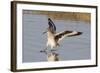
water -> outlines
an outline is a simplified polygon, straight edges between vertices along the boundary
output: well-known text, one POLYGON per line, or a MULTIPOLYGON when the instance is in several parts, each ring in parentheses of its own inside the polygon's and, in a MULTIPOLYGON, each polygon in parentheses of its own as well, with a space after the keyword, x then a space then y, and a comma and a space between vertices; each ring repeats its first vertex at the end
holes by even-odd
MULTIPOLYGON (((70 37, 66 37, 65 39, 60 42, 60 47, 59 47, 55 49, 59 49, 55 52, 59 54, 60 61, 61 60, 83 60, 90 59, 91 57, 90 52, 91 54, 90 44, 91 40, 90 39, 90 34, 91 28, 90 24, 82 21, 73 21, 69 20, 65 21, 66 20, 54 20, 54 24, 55 23, 57 28, 57 32, 65 30, 72 30, 83 32, 83 34, 79 36, 70 37)), ((46 40, 46 35, 41 34, 46 30, 46 29, 48 26, 48 16, 44 15, 36 15, 28 14, 24 14, 23 17, 23 23, 22 27, 23 33, 22 31, 23 36, 22 39, 23 37, 22 43, 23 41, 22 53, 22 57, 23 57, 22 61, 25 62, 40 62, 47 61, 47 55, 44 53, 40 53, 40 50, 44 49, 46 47, 46 43, 47 39, 46 40)))

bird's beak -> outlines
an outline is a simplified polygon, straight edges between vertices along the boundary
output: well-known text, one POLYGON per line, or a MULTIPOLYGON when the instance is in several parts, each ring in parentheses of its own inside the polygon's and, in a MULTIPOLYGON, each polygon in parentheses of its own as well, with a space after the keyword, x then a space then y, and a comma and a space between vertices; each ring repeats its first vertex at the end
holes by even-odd
POLYGON ((43 34, 47 33, 48 29, 48 28, 45 30, 44 30, 43 34))
POLYGON ((46 31, 44 32, 42 33, 44 34, 48 32, 46 31))

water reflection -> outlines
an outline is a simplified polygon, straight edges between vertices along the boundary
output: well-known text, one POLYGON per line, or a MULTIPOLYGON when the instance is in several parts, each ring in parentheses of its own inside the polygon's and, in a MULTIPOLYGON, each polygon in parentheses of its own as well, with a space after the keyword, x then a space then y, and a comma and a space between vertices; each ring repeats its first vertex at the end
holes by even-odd
POLYGON ((50 61, 59 61, 59 54, 55 52, 50 52, 52 53, 47 54, 47 60, 50 61))
POLYGON ((57 51, 53 51, 47 52, 49 51, 45 51, 41 53, 45 53, 47 60, 48 61, 59 61, 60 60, 59 57, 59 53, 57 51))

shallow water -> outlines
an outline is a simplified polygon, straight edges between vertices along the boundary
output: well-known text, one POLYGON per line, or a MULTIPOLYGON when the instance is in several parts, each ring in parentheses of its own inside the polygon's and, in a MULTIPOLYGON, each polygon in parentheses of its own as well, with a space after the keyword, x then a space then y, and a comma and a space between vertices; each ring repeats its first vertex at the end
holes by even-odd
MULTIPOLYGON (((67 30, 72 30, 83 32, 83 34, 78 36, 68 37, 67 37, 63 40, 60 42, 60 47, 55 48, 57 49, 56 53, 60 54, 59 55, 60 60, 78 60, 89 59, 91 58, 90 51, 91 51, 90 46, 90 41, 91 43, 90 37, 90 33, 91 29, 90 28, 90 24, 85 22, 80 21, 76 21, 66 20, 68 21, 62 20, 54 20, 54 22, 57 28, 57 32, 67 30)), ((23 36, 22 39, 23 37, 22 43, 23 41, 22 55, 23 59, 21 60, 24 62, 34 62, 47 61, 47 55, 44 53, 40 53, 40 50, 44 49, 46 46, 46 35, 41 34, 46 30, 46 29, 48 26, 48 16, 44 15, 36 15, 28 14, 24 14, 23 17, 23 24, 22 28, 23 32, 22 31, 23 36)))

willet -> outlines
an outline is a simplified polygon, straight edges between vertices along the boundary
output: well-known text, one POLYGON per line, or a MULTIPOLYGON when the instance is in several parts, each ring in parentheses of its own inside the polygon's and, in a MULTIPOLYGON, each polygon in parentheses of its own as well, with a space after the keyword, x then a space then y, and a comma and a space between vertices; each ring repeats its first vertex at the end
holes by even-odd
MULTIPOLYGON (((60 41, 66 37, 70 37, 80 35, 82 34, 82 32, 72 31, 67 31, 67 30, 57 33, 56 32, 56 27, 52 20, 49 18, 48 19, 48 23, 49 27, 48 27, 46 32, 43 33, 47 33, 47 43, 46 47, 44 51, 47 50, 48 46, 50 46, 52 50, 56 50, 54 48, 58 47, 56 46, 60 46, 59 43, 60 41)), ((41 52, 42 52, 42 51, 41 50, 41 52)))

